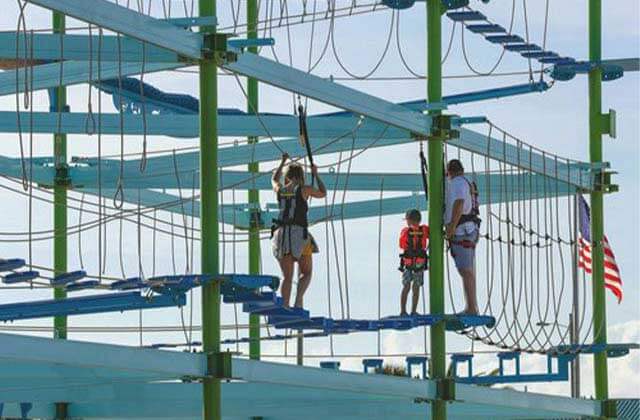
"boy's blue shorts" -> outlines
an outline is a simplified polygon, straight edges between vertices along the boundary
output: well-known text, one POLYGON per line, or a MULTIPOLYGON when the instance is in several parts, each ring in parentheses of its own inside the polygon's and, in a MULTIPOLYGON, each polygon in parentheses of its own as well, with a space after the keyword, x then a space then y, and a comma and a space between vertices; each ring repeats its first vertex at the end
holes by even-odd
POLYGON ((424 270, 419 270, 413 271, 408 269, 404 269, 406 270, 402 274, 402 282, 403 286, 412 283, 422 286, 424 282, 424 270))

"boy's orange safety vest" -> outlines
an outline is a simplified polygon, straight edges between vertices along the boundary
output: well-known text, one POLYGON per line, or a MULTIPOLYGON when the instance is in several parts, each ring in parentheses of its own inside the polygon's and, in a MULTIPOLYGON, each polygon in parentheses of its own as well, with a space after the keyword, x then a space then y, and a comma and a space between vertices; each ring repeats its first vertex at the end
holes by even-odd
POLYGON ((406 227, 401 231, 399 243, 400 248, 404 251, 400 256, 400 270, 404 272, 404 269, 415 270, 419 269, 423 270, 427 269, 428 256, 427 253, 427 247, 429 236, 429 227, 425 225, 406 227))

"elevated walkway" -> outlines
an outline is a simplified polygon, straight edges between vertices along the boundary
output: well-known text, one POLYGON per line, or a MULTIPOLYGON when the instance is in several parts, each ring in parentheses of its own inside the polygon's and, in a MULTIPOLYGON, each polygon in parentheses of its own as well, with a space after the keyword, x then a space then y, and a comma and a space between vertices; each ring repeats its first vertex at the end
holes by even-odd
MULTIPOLYGON (((449 315, 419 315, 402 317, 394 316, 378 319, 336 319, 325 317, 314 317, 305 309, 284 307, 282 300, 275 292, 279 286, 279 277, 263 275, 224 274, 216 277, 204 275, 160 276, 146 280, 136 277, 112 283, 109 287, 117 293, 68 298, 63 300, 49 300, 15 303, 0 305, 0 321, 9 321, 67 315, 77 315, 179 306, 186 305, 186 292, 212 281, 220 281, 223 303, 242 304, 242 312, 264 316, 268 324, 278 329, 291 329, 300 330, 308 337, 386 330, 405 330, 445 322, 447 330, 456 331, 483 326, 492 327, 496 320, 491 316, 449 315), (142 295, 146 288, 150 292, 142 295)), ((95 280, 84 280, 86 272, 76 271, 57 276, 50 281, 52 286, 63 287, 68 291, 107 288, 95 280)), ((26 282, 38 277, 38 273, 30 271, 15 271, 25 266, 23 259, 0 260, 0 271, 11 272, 3 276, 3 281, 16 275, 26 282)), ((248 342, 248 338, 224 340, 224 344, 248 342)), ((275 335, 267 339, 275 340, 288 338, 284 335, 275 335)))

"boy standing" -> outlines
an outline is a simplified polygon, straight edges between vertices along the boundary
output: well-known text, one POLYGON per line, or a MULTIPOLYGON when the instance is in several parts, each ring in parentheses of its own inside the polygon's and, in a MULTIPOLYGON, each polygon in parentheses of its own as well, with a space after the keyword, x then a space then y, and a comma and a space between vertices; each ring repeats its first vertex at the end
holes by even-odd
POLYGON ((402 280, 403 288, 401 294, 401 312, 400 316, 408 316, 406 309, 407 300, 410 289, 413 289, 411 317, 417 315, 417 307, 420 295, 420 289, 423 285, 424 281, 424 272, 428 267, 428 262, 427 247, 429 235, 429 226, 421 224, 421 214, 419 210, 415 209, 406 211, 405 218, 407 225, 401 232, 399 241, 399 245, 403 252, 400 256, 400 270, 402 273, 402 280))

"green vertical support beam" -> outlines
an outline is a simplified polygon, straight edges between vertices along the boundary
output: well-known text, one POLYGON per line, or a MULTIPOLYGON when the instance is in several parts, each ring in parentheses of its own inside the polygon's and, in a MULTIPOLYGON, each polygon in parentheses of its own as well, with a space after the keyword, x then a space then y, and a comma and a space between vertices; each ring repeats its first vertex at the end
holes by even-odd
MULTIPOLYGON (((443 234, 443 203, 444 199, 443 180, 443 139, 437 138, 428 140, 429 185, 428 210, 428 217, 430 229, 430 257, 429 284, 430 314, 444 314, 444 257, 443 234)), ((427 66, 428 102, 433 103, 440 103, 442 98, 441 39, 441 0, 427 0, 427 66)), ((445 347, 445 324, 440 322, 430 328, 431 344, 431 377, 436 380, 445 378, 446 374, 445 347)), ((441 400, 435 400, 431 405, 431 419, 436 420, 446 419, 446 403, 441 400)), ((433 111, 431 115, 437 115, 440 111, 433 111)))
MULTIPOLYGON (((67 134, 56 133, 53 137, 53 152, 56 169, 56 173, 54 189, 54 204, 53 208, 54 234, 53 250, 54 254, 54 276, 68 272, 67 213, 67 187, 65 182, 67 161, 67 134)), ((50 108, 56 112, 65 112, 67 107, 66 87, 60 86, 53 90, 50 100, 50 108)), ((67 316, 55 316, 54 320, 53 339, 67 339, 67 316)), ((53 32, 57 34, 64 34, 66 30, 66 22, 65 15, 54 11, 52 20, 53 32)), ((55 403, 55 419, 60 420, 67 419, 67 403, 55 403)), ((64 288, 54 288, 54 299, 65 299, 67 295, 64 288)))
MULTIPOLYGON (((257 217, 253 219, 256 223, 251 226, 249 233, 249 274, 259 274, 261 269, 260 264, 261 254, 260 241, 260 228, 257 217)), ((260 316, 255 314, 250 314, 249 318, 250 358, 256 360, 260 359, 261 345, 259 340, 260 336, 260 316)), ((258 35, 257 29, 258 23, 258 9, 257 0, 247 0, 247 39, 255 39, 258 35)), ((252 77, 247 79, 248 104, 247 109, 248 113, 258 113, 259 101, 258 81, 252 77)), ((248 201, 250 206, 257 216, 260 204, 259 197, 259 190, 251 188, 248 192, 248 201)), ((256 161, 248 164, 249 172, 259 174, 259 165, 256 161)), ((249 47, 248 51, 255 54, 259 53, 257 47, 249 47)), ((257 137, 250 137, 248 140, 250 144, 259 142, 257 137)))
MULTIPOLYGON (((219 269, 218 187, 218 147, 217 124, 217 66, 214 57, 201 60, 199 67, 199 85, 200 107, 199 113, 200 141, 200 189, 201 199, 200 203, 201 245, 201 270, 202 274, 219 275, 219 269)), ((209 356, 220 352, 220 282, 211 282, 202 287, 202 334, 203 352, 209 356)), ((221 420, 221 388, 220 379, 211 374, 203 380, 203 420, 221 420)), ((199 16, 216 16, 216 0, 200 0, 199 5, 199 16)), ((200 30, 215 37, 216 28, 204 26, 200 30)))
MULTIPOLYGON (((603 191, 592 191, 591 196, 591 230, 593 255, 592 278, 592 291, 594 326, 594 344, 606 343, 607 339, 606 306, 604 280, 604 255, 602 246, 604 233, 603 218, 603 191)), ((597 163, 602 162, 602 135, 603 131, 601 114, 602 102, 602 71, 597 65, 589 74, 589 116, 590 138, 590 162, 597 163)), ((598 63, 602 60, 601 46, 602 28, 601 19, 602 7, 601 0, 589 0, 589 50, 590 62, 598 63)), ((594 373, 596 398, 600 400, 608 400, 608 378, 607 355, 606 351, 594 353, 594 373)))
MULTIPOLYGON (((54 275, 61 274, 67 272, 67 189, 63 181, 56 175, 56 184, 54 187, 54 243, 53 247, 54 257, 54 275)), ((67 138, 66 134, 54 134, 53 141, 53 151, 55 158, 56 166, 59 172, 65 168, 67 163, 67 138)), ((66 105, 66 88, 61 86, 54 89, 54 93, 51 99, 51 107, 57 112, 64 112, 66 105)), ((67 316, 56 316, 54 319, 54 338, 59 339, 67 339, 67 316)), ((54 33, 65 33, 65 16, 57 12, 53 12, 53 29, 54 33)), ((64 288, 54 288, 54 299, 66 299, 66 294, 64 288)))

